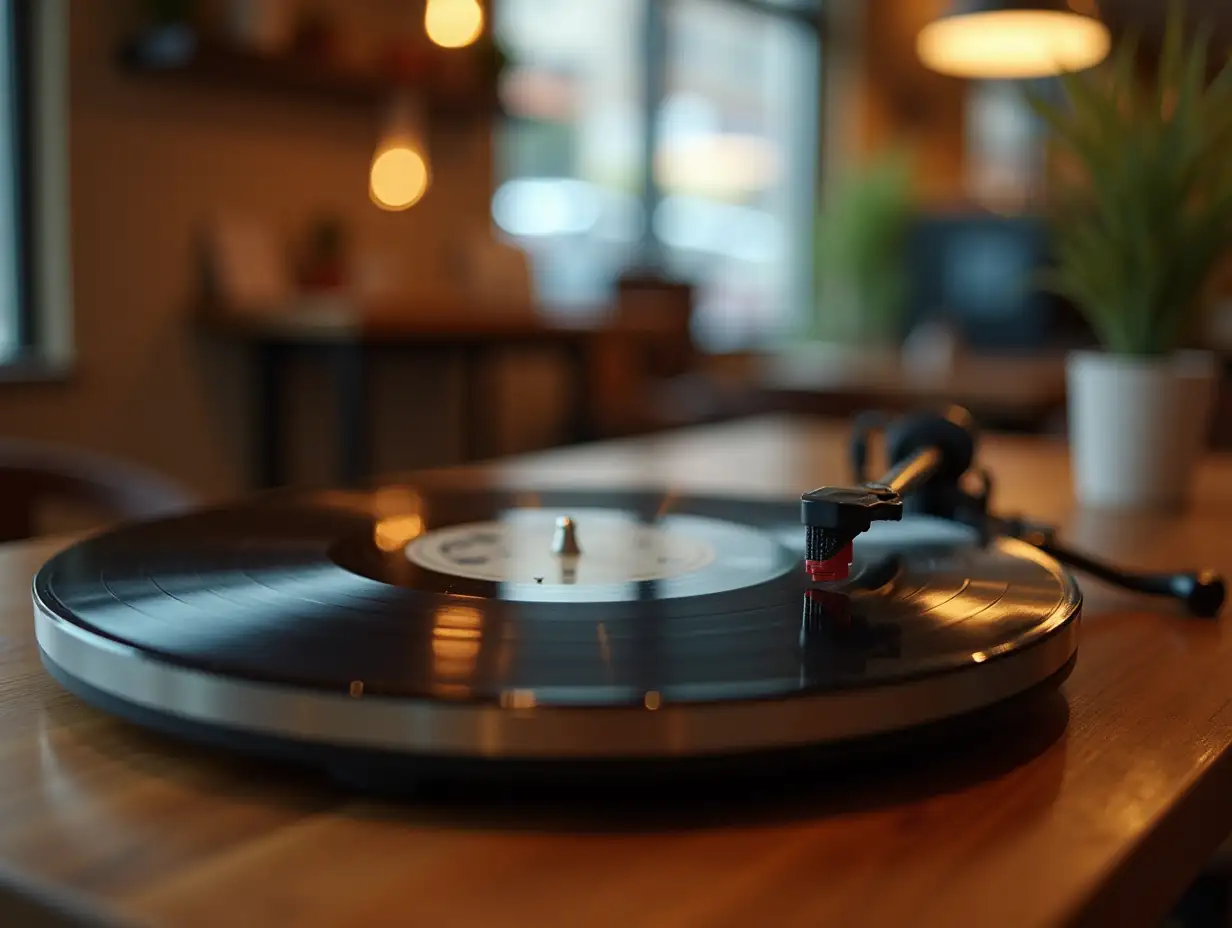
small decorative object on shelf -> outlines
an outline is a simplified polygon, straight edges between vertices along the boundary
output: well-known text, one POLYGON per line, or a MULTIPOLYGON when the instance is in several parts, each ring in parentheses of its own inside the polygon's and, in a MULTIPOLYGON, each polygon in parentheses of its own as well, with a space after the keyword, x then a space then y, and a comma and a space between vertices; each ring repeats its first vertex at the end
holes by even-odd
POLYGON ((297 6, 295 0, 229 0, 227 11, 228 32, 232 40, 239 46, 260 54, 272 55, 283 54, 293 43, 296 24, 297 6))
POLYGON ((203 223, 198 242, 201 281, 200 308, 214 313, 222 306, 235 313, 264 315, 282 312, 295 298, 296 286, 283 244, 261 217, 221 212, 203 223))
POLYGON ((129 48, 129 53, 135 62, 146 67, 171 67, 178 66, 191 59, 197 50, 198 38, 195 22, 197 0, 143 0, 139 5, 141 25, 129 48))
POLYGON ((404 34, 395 35, 385 40, 379 59, 378 67, 392 82, 414 86, 420 85, 428 79, 432 73, 433 47, 425 35, 420 31, 409 31, 404 34))
POLYGON ((292 47, 295 55, 326 65, 336 65, 341 57, 340 50, 343 43, 341 30, 335 17, 324 11, 317 9, 310 9, 303 12, 295 26, 292 47))
POLYGON ((1179 505, 1188 497, 1195 465, 1207 441, 1217 373, 1216 359, 1209 353, 1186 351, 1200 323, 1205 288, 1217 264, 1232 247, 1232 68, 1209 81, 1206 39, 1187 37, 1179 7, 1172 8, 1156 79, 1144 83, 1136 40, 1122 40, 1112 59, 1098 70, 1063 76, 1065 107, 1034 97, 1034 108, 1050 127, 1058 147, 1078 171, 1057 193, 1053 232, 1057 262, 1051 285, 1083 311, 1105 351, 1075 353, 1068 369, 1070 430, 1076 492, 1080 503, 1095 506, 1164 508, 1179 505))
POLYGON ((312 224, 300 266, 299 278, 302 289, 309 293, 334 293, 344 290, 350 282, 347 230, 341 220, 331 216, 323 216, 312 224))

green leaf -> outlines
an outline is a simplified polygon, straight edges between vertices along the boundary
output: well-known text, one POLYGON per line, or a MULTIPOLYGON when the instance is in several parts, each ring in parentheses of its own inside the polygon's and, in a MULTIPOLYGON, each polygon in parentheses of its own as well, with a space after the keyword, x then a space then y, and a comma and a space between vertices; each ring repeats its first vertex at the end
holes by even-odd
POLYGON ((1182 6, 1175 0, 1170 0, 1164 37, 1156 99, 1159 112, 1163 113, 1168 105, 1168 96, 1170 91, 1178 88, 1182 80, 1185 60, 1184 37, 1184 20, 1182 6))

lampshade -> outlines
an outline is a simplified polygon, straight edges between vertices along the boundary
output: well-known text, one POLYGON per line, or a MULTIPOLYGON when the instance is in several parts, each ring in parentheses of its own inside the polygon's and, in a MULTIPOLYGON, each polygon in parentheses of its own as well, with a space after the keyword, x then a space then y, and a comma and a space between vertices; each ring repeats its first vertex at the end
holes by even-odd
POLYGON ((1074 6, 1062 0, 963 0, 949 13, 926 25, 917 38, 917 54, 928 68, 947 75, 980 79, 1023 79, 1045 77, 1092 67, 1106 58, 1112 45, 1108 28, 1096 18, 1075 11, 1074 6))

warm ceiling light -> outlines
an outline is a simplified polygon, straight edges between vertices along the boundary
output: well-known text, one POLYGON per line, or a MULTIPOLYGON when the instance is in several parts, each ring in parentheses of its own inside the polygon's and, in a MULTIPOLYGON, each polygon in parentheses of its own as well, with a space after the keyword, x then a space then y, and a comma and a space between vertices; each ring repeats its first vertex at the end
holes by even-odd
POLYGON ((373 203, 384 210, 399 211, 407 209, 416 204, 426 193, 431 183, 431 172, 425 136, 422 130, 423 121, 419 106, 414 97, 399 95, 392 101, 384 132, 376 148, 369 170, 369 195, 373 203))
POLYGON ((369 190, 372 201, 383 209, 396 211, 408 209, 421 199, 429 186, 429 173, 425 158, 409 143, 394 143, 378 151, 371 164, 369 190))
POLYGON ((460 48, 474 43, 482 35, 484 26, 484 11, 478 0, 427 0, 424 22, 426 34, 433 43, 445 48, 460 48))
POLYGON ((932 22, 922 30, 917 39, 917 52, 924 64, 934 71, 953 76, 978 79, 1025 79, 1053 76, 1069 71, 1083 70, 1104 61, 1110 51, 1111 38, 1107 27, 1097 19, 1077 12, 1060 0, 976 0, 961 5, 959 9, 932 22))

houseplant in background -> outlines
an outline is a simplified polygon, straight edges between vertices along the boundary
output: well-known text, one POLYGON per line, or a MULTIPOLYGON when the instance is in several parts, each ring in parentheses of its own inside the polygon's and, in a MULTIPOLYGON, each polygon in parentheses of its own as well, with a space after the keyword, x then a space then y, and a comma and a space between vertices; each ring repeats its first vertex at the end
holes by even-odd
POLYGON ((894 346, 901 340, 908 294, 905 242, 914 209, 912 195, 912 158, 906 151, 894 149, 877 154, 834 193, 819 216, 817 242, 818 307, 811 334, 820 340, 874 347, 894 346))
POLYGON ((1217 372, 1214 356, 1189 350, 1202 313, 1204 289, 1218 262, 1232 247, 1232 72, 1227 68, 1210 81, 1206 37, 1187 37, 1179 7, 1172 7, 1157 68, 1148 80, 1134 39, 1126 38, 1102 67, 1060 78, 1063 101, 1056 105, 1036 95, 1032 106, 1050 128, 1059 155, 1052 222, 1056 261, 1049 284, 1085 314, 1104 350, 1072 354, 1068 368, 1070 437, 1078 502, 1090 506, 1167 507, 1185 503, 1196 463, 1207 438, 1217 372))

